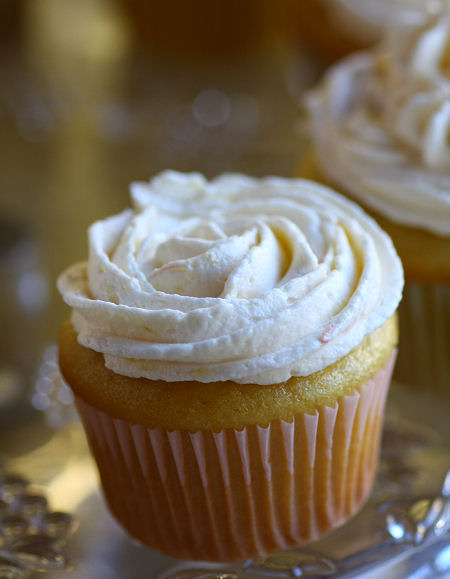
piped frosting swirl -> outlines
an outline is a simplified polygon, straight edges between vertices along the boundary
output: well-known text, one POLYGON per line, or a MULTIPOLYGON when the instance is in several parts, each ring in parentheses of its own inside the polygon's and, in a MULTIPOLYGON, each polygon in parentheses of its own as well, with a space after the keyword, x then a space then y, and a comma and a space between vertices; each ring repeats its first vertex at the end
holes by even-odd
POLYGON ((321 85, 307 96, 306 102, 312 116, 312 135, 321 168, 328 177, 364 203, 389 218, 402 224, 418 227, 443 236, 450 236, 450 9, 421 26, 403 26, 391 30, 382 46, 371 52, 362 53, 344 60, 329 71, 321 85))
POLYGON ((157 176, 149 184, 137 183, 131 187, 134 208, 93 224, 89 231, 89 261, 70 267, 57 282, 65 301, 73 308, 72 321, 82 345, 104 353, 106 366, 119 374, 169 381, 191 381, 210 382, 230 380, 239 383, 274 384, 295 376, 309 375, 328 366, 355 348, 364 338, 394 314, 401 296, 403 281, 402 268, 389 237, 359 207, 326 188, 310 181, 275 178, 255 179, 239 175, 223 175, 209 182, 202 175, 165 172, 157 176))

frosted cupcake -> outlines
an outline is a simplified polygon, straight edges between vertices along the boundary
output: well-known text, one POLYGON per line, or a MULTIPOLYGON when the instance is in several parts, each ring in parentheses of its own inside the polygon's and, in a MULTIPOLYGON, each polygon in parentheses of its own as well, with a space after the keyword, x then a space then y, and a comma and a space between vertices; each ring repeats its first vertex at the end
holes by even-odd
POLYGON ((448 392, 450 381, 450 155, 450 17, 448 8, 437 18, 423 26, 402 27, 393 31, 379 49, 348 58, 331 69, 320 86, 308 96, 307 103, 312 119, 312 152, 303 162, 300 174, 327 183, 348 194, 372 212, 392 237, 404 265, 407 287, 400 311, 403 337, 397 367, 399 380, 448 392))
POLYGON ((359 511, 369 495, 376 470, 385 399, 396 352, 397 330, 395 314, 403 289, 402 267, 389 237, 358 206, 322 186, 308 181, 271 178, 259 180, 239 175, 224 175, 208 183, 201 175, 164 172, 147 184, 132 185, 133 208, 94 224, 89 231, 89 259, 66 270, 57 284, 72 312, 60 335, 60 367, 75 396, 111 511, 132 536, 148 546, 179 558, 234 561, 289 548, 317 539, 359 511))

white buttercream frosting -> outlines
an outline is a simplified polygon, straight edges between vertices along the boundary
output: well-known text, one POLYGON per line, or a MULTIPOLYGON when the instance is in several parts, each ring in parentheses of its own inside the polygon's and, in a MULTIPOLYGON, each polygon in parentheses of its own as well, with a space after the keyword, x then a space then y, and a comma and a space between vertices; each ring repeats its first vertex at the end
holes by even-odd
POLYGON ((72 321, 81 345, 104 353, 106 366, 119 374, 169 381, 230 381, 263 384, 279 383, 293 376, 308 375, 322 369, 347 354, 394 313, 401 297, 403 278, 401 265, 389 237, 356 205, 315 182, 272 177, 259 180, 236 174, 223 175, 209 182, 201 175, 166 171, 147 184, 137 183, 131 187, 134 208, 92 225, 89 231, 89 261, 71 266, 58 280, 58 288, 73 311, 72 321))
POLYGON ((306 101, 312 117, 312 134, 320 165, 325 175, 364 203, 391 219, 400 223, 425 229, 439 235, 450 236, 450 10, 446 10, 436 19, 423 26, 405 26, 391 31, 383 45, 376 50, 349 57, 329 70, 323 82, 309 94, 306 101))

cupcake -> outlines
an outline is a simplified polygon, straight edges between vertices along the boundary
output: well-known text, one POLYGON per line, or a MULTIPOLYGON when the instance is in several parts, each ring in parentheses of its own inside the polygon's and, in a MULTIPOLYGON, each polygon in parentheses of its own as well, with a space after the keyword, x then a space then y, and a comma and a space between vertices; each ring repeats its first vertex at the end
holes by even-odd
POLYGON ((384 31, 395 23, 423 23, 428 16, 436 12, 445 0, 313 0, 302 0, 299 4, 299 30, 301 43, 326 60, 332 61, 345 56, 352 52, 370 47, 379 41, 383 35, 384 31))
POLYGON ((400 382, 447 393, 450 382, 450 108, 450 8, 422 26, 404 26, 394 30, 377 49, 347 58, 329 70, 322 83, 307 96, 306 102, 311 118, 311 147, 300 168, 301 175, 326 183, 347 194, 371 212, 392 238, 405 267, 406 289, 400 310, 400 324, 402 339, 396 375, 400 382))
POLYGON ((73 391, 111 512, 131 535, 149 547, 179 558, 228 562, 291 548, 317 539, 359 511, 369 495, 376 470, 385 399, 396 352, 397 335, 396 310, 401 297, 403 277, 400 261, 388 236, 358 206, 325 187, 309 181, 278 178, 255 179, 240 175, 223 175, 209 182, 203 176, 169 171, 131 187, 133 208, 92 225, 89 231, 89 260, 71 267, 59 278, 58 287, 72 312, 59 337, 60 370, 73 391))

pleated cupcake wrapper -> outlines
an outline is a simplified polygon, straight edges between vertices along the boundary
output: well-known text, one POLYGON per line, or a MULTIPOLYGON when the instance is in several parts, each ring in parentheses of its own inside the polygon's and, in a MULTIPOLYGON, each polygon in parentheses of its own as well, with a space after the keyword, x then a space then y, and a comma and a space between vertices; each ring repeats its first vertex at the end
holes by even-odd
POLYGON ((241 430, 225 429, 218 432, 203 430, 196 432, 150 428, 113 418, 91 406, 78 397, 77 403, 100 474, 104 493, 111 511, 130 534, 150 547, 180 558, 220 561, 237 560, 285 549, 314 540, 341 523, 358 510, 370 493, 376 469, 384 405, 394 360, 394 354, 387 365, 353 395, 342 397, 334 407, 322 407, 313 414, 300 413, 292 421, 274 420, 266 426, 250 425, 241 430))
POLYGON ((400 342, 399 353, 394 376, 396 380, 407 385, 432 391, 439 394, 445 394, 450 397, 450 284, 433 284, 407 283, 399 309, 400 331, 400 342))

